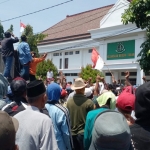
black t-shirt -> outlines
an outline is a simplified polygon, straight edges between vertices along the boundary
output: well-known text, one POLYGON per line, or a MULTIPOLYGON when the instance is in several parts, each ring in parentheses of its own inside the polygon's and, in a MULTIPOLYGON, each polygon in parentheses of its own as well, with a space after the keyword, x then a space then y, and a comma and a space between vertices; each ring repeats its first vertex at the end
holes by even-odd
POLYGON ((150 126, 148 125, 143 125, 135 124, 131 126, 130 125, 131 134, 132 142, 134 149, 139 150, 150 150, 150 126))
POLYGON ((20 40, 16 37, 17 38, 12 39, 14 38, 5 38, 1 41, 1 45, 2 47, 1 48, 2 56, 8 56, 6 57, 11 56, 12 56, 14 52, 13 42, 14 43, 20 42, 18 41, 20 40))

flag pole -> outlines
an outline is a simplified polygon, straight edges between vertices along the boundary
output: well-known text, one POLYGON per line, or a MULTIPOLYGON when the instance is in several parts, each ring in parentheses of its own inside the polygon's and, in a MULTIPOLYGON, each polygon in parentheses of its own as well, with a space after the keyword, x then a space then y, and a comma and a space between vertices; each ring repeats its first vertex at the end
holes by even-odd
MULTIPOLYGON (((20 21, 20 29, 21 27, 21 19, 20 21)), ((20 35, 21 38, 21 32, 19 33, 20 35)))

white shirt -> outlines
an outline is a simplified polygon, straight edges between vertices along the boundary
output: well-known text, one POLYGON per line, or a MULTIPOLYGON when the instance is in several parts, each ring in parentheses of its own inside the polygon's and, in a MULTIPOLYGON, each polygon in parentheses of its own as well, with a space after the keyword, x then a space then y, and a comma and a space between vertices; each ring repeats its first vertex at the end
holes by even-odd
POLYGON ((54 133, 54 131, 51 119, 46 115, 41 113, 37 107, 32 106, 28 106, 25 110, 21 112, 14 116, 19 122, 19 128, 16 135, 16 143, 19 147, 20 150, 58 150, 58 148, 56 140, 54 133))
POLYGON ((47 78, 53 78, 53 71, 51 71, 49 72, 48 70, 47 74, 47 78))

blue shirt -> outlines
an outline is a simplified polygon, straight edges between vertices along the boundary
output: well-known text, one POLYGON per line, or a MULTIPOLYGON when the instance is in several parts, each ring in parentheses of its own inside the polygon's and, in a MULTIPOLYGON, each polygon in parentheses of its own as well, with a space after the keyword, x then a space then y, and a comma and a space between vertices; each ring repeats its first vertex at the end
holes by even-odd
POLYGON ((18 47, 19 57, 20 62, 22 65, 26 64, 32 60, 32 57, 30 53, 30 48, 27 42, 21 42, 18 47))
POLYGON ((54 130, 56 138, 57 144, 58 144, 58 148, 61 150, 72 150, 70 142, 70 138, 69 131, 66 118, 65 114, 61 109, 56 106, 52 104, 46 104, 45 106, 47 109, 52 120, 54 126, 54 130))
POLYGON ((108 110, 108 108, 102 108, 104 107, 100 108, 99 108, 95 110, 89 111, 87 115, 86 120, 84 132, 84 150, 89 150, 90 144, 91 144, 92 136, 92 132, 95 120, 98 114, 106 110, 108 110))

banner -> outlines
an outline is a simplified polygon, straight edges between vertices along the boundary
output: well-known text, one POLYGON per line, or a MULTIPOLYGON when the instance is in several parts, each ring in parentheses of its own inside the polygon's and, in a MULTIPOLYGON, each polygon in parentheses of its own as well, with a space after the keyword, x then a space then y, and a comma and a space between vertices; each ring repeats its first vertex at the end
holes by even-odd
POLYGON ((135 58, 135 40, 130 40, 128 41, 121 41, 113 43, 108 43, 107 46, 107 60, 111 60, 124 59, 131 59, 135 58))

